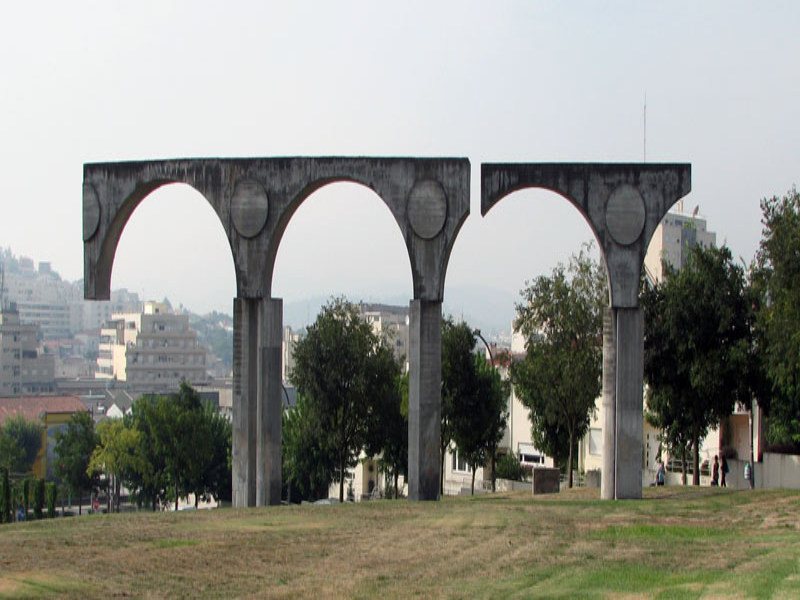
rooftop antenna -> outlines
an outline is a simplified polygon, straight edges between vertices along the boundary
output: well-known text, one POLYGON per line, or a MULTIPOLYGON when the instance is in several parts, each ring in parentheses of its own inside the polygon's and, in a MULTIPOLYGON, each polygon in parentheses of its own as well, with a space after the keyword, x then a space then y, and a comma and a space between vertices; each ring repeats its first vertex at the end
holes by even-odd
POLYGON ((647 123, 646 100, 646 90, 645 93, 644 98, 643 121, 643 162, 646 162, 646 127, 647 123))

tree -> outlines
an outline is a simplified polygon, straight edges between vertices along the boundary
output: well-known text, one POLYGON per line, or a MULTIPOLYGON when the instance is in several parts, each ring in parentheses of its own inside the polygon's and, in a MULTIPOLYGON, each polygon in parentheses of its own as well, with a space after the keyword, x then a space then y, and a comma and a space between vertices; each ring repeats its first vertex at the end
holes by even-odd
POLYGON ((291 378, 299 393, 307 396, 309 409, 319 425, 324 448, 334 454, 338 471, 340 501, 344 501, 344 482, 346 469, 355 464, 358 456, 369 440, 369 432, 380 412, 380 405, 388 394, 396 393, 397 364, 390 346, 372 331, 370 325, 361 320, 355 307, 343 299, 332 299, 323 308, 316 321, 308 329, 307 336, 295 347, 295 364, 291 378))
POLYGON ((550 276, 539 276, 521 292, 523 302, 517 305, 517 327, 526 338, 526 355, 523 361, 512 364, 511 380, 522 403, 529 408, 534 441, 538 447, 557 458, 566 450, 568 457, 568 486, 572 487, 574 452, 577 442, 587 432, 596 399, 601 391, 602 367, 602 311, 607 302, 607 283, 604 269, 590 258, 591 243, 570 259, 568 269, 562 263, 555 267, 550 276))
POLYGON ((134 474, 145 471, 145 459, 142 454, 141 449, 140 432, 132 426, 126 426, 122 419, 107 419, 97 424, 98 444, 90 459, 89 469, 92 474, 104 473, 114 479, 113 493, 115 498, 115 503, 112 509, 119 510, 119 489, 121 480, 128 482, 136 480, 134 474))
POLYGON ((408 411, 409 379, 408 374, 399 375, 399 365, 396 380, 396 393, 391 394, 387 393, 380 407, 380 416, 372 435, 372 441, 367 444, 367 453, 373 455, 380 454, 379 467, 393 481, 393 497, 399 497, 399 475, 407 475, 408 455, 408 411))
POLYGON ((761 200, 763 236, 756 258, 755 287, 760 294, 756 328, 762 345, 765 373, 771 388, 772 397, 768 403, 759 398, 759 404, 768 404, 770 423, 769 437, 773 443, 791 444, 800 448, 800 362, 797 358, 800 354, 800 193, 794 188, 784 196, 761 200))
POLYGON ((41 424, 34 421, 27 421, 21 415, 7 419, 5 424, 0 430, 0 468, 6 468, 13 473, 29 473, 41 448, 43 428, 41 424))
POLYGON ((706 435, 709 428, 731 413, 737 399, 749 403, 750 397, 739 397, 743 392, 742 378, 746 371, 751 342, 743 269, 733 262, 728 247, 704 249, 697 245, 692 251, 685 266, 678 272, 665 264, 665 278, 655 286, 643 293, 642 302, 645 314, 645 339, 644 376, 651 389, 649 409, 663 428, 669 432, 670 440, 680 446, 688 437, 693 448, 694 485, 699 485, 699 441, 706 435))
POLYGON ((79 500, 79 515, 82 510, 82 494, 84 490, 92 490, 99 480, 96 474, 89 474, 89 464, 91 456, 98 442, 93 420, 89 413, 81 411, 73 414, 65 429, 56 432, 55 436, 56 440, 54 451, 57 457, 55 468, 56 475, 65 481, 72 491, 78 494, 79 500))
POLYGON ((483 466, 491 460, 492 468, 492 487, 495 491, 495 471, 494 466, 496 449, 504 433, 507 420, 507 405, 508 389, 506 384, 502 381, 499 373, 489 364, 483 356, 473 356, 474 374, 474 385, 472 389, 463 390, 461 395, 455 400, 452 414, 453 436, 460 456, 464 458, 470 466, 472 471, 471 491, 474 495, 474 483, 477 467, 483 466))
POLYGON ((456 324, 450 316, 442 321, 442 384, 440 422, 440 457, 441 461, 440 482, 440 493, 444 494, 444 463, 447 450, 454 437, 454 422, 455 408, 461 398, 473 393, 477 386, 477 378, 473 350, 477 342, 472 329, 464 322, 456 324))
POLYGON ((296 405, 284 411, 282 426, 282 458, 283 480, 287 488, 287 499, 290 503, 305 500, 314 501, 328 496, 329 487, 336 471, 336 463, 334 455, 328 449, 310 400, 302 394, 298 394, 296 405))

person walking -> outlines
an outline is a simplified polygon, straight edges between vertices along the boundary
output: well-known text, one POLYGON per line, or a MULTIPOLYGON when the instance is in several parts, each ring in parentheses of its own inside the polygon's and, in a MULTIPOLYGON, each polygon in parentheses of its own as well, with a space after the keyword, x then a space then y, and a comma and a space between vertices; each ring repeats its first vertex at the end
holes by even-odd
POLYGON ((726 487, 726 475, 729 471, 728 463, 725 457, 723 455, 721 466, 721 474, 720 487, 726 487))
POLYGON ((714 455, 714 462, 712 472, 711 486, 717 486, 719 481, 719 468, 718 455, 714 455))

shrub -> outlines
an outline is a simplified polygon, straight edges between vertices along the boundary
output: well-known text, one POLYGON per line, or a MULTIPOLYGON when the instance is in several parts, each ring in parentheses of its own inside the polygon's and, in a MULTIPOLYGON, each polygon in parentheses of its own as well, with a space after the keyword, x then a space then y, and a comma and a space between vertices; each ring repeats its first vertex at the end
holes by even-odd
POLYGON ((25 478, 22 482, 22 504, 26 518, 28 514, 29 509, 30 491, 30 478, 25 478))
POLYGON ((33 480, 32 493, 33 515, 35 519, 42 519, 42 512, 44 504, 45 488, 45 480, 36 478, 33 480))
POLYGON ((8 523, 12 522, 12 499, 11 488, 8 476, 8 470, 4 468, 2 478, 2 483, 0 486, 0 523, 8 523))
POLYGON ((514 453, 508 453, 501 456, 498 461, 496 467, 496 477, 516 481, 527 481, 530 471, 525 469, 514 453))
POLYGON ((47 508, 47 518, 55 518, 56 494, 56 484, 52 482, 48 482, 45 487, 45 497, 47 508))

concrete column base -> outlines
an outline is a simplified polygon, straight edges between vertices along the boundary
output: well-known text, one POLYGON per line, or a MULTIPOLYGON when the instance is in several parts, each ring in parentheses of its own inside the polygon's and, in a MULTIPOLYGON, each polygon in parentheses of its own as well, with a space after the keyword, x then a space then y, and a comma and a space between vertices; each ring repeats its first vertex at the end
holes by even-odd
POLYGON ((259 347, 258 382, 256 474, 256 505, 260 506, 281 504, 281 487, 282 383, 281 371, 282 329, 282 299, 267 298, 260 301, 259 312, 259 347))
POLYGON ((257 410, 258 400, 257 390, 258 368, 256 363, 258 334, 258 299, 241 298, 237 297, 234 302, 233 395, 232 450, 232 502, 234 507, 256 506, 257 410))
POLYGON ((640 308, 616 308, 616 442, 615 499, 637 499, 642 497, 643 394, 643 335, 644 331, 643 312, 640 308))
POLYGON ((612 500, 616 497, 615 481, 616 465, 616 322, 614 309, 610 307, 605 309, 603 317, 603 381, 602 402, 604 414, 603 431, 603 462, 601 482, 601 499, 612 500))
POLYGON ((409 455, 408 460, 409 482, 409 501, 438 500, 440 496, 440 474, 441 466, 439 452, 441 397, 441 347, 442 303, 415 299, 410 304, 409 360, 410 364, 409 383, 409 455))

